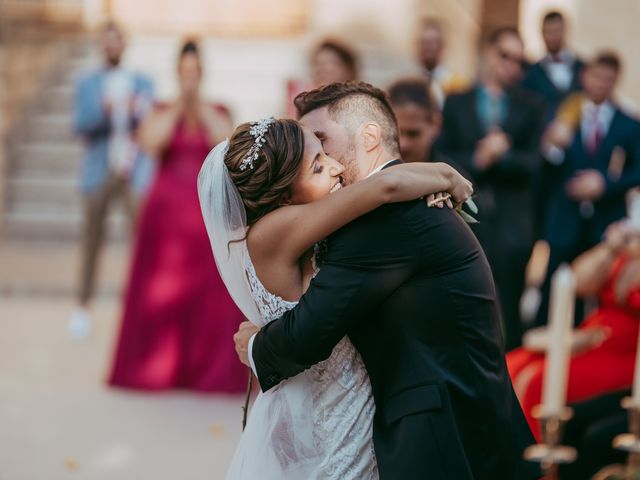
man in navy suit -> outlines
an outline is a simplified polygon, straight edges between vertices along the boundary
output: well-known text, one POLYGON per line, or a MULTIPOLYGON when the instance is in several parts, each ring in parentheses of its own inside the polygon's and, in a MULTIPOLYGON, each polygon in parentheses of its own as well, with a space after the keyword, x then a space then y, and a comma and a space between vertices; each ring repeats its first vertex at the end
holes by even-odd
POLYGON ((555 10, 545 14, 542 24, 542 35, 547 51, 546 55, 539 61, 530 67, 522 82, 523 86, 544 98, 547 104, 547 121, 551 120, 559 104, 571 93, 581 89, 580 74, 584 64, 566 45, 565 39, 566 31, 566 24, 563 15, 555 10))
POLYGON ((549 136, 559 125, 566 132, 554 140, 555 146, 544 148, 548 172, 547 180, 549 188, 545 204, 545 219, 543 234, 550 247, 550 256, 547 277, 543 291, 543 301, 538 316, 538 323, 542 325, 546 321, 549 278, 561 263, 571 261, 581 253, 597 244, 609 224, 625 216, 625 196, 628 190, 640 184, 640 123, 623 112, 615 103, 612 97, 621 67, 618 57, 612 53, 605 52, 599 54, 585 69, 581 76, 585 92, 568 100, 575 110, 573 124, 568 124, 567 114, 560 115, 566 109, 564 105, 559 110, 559 118, 551 124, 549 136))

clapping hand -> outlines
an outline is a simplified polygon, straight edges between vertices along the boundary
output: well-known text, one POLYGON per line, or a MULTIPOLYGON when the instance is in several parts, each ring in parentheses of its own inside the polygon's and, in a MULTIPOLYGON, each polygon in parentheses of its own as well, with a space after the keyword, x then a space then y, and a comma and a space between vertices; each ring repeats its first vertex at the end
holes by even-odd
POLYGON ((511 143, 509 138, 506 133, 499 128, 495 127, 483 138, 477 144, 474 156, 474 163, 476 167, 482 170, 490 167, 503 157, 511 147, 511 143))
POLYGON ((566 193, 572 198, 577 201, 595 201, 602 197, 605 191, 606 183, 604 176, 598 171, 594 169, 579 170, 572 178, 567 181, 566 186, 566 193))

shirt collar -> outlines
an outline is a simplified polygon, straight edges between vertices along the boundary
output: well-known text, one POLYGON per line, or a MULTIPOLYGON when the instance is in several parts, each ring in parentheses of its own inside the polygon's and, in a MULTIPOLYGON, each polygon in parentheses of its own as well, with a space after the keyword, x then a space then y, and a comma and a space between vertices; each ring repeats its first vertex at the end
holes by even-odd
POLYGON ((398 159, 392 159, 376 168, 376 169, 369 174, 366 178, 367 178, 377 173, 378 173, 388 165, 391 163, 396 161, 398 159))
POLYGON ((583 104, 583 113, 590 114, 594 109, 598 108, 598 114, 600 118, 608 118, 612 117, 615 112, 615 108, 611 101, 607 100, 598 105, 597 105, 588 99, 584 99, 583 104))
MULTIPOLYGON (((558 52, 557 56, 562 63, 568 64, 572 64, 575 60, 575 56, 569 49, 563 49, 558 52)), ((551 53, 548 52, 544 57, 544 61, 549 63, 553 63, 553 59, 551 53)))

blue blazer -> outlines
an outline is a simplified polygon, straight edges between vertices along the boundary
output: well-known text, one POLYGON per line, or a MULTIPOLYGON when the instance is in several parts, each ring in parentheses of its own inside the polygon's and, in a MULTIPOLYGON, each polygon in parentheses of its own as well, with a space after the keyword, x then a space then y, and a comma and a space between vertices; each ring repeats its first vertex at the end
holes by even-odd
POLYGON ((640 123, 623 113, 620 109, 616 108, 610 127, 599 148, 595 154, 591 154, 585 149, 583 140, 579 127, 570 146, 565 152, 564 161, 558 166, 550 167, 550 179, 551 183, 546 207, 545 238, 553 246, 572 246, 585 239, 592 243, 598 243, 608 224, 623 218, 626 214, 625 194, 629 189, 640 185, 640 123), (602 198, 593 203, 593 216, 585 220, 580 214, 580 204, 566 195, 565 188, 566 183, 578 170, 595 169, 601 172, 606 180, 606 189, 602 198), (624 154, 624 166, 619 178, 612 178, 608 171, 614 154, 624 154))
MULTIPOLYGON (((80 186, 83 193, 92 193, 105 183, 109 175, 108 155, 110 127, 109 119, 105 114, 102 103, 106 71, 102 69, 83 75, 76 83, 74 91, 73 112, 73 121, 74 131, 84 138, 86 146, 81 172, 80 186)), ((130 178, 131 184, 136 191, 140 192, 144 190, 148 184, 153 170, 153 164, 149 157, 140 152, 135 160, 130 178)), ((153 86, 151 80, 142 75, 134 74, 134 91, 136 95, 148 96, 151 102, 153 94, 153 86)), ((136 127, 141 118, 132 118, 132 130, 136 127)))

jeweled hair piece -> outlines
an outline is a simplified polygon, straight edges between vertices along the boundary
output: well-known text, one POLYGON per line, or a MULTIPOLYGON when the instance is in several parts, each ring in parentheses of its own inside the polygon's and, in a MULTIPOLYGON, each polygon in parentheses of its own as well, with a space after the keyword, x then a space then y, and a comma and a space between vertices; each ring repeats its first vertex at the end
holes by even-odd
POLYGON ((254 163, 258 158, 260 150, 266 142, 264 136, 268 130, 269 126, 277 120, 273 117, 268 117, 251 123, 250 133, 254 138, 254 142, 238 168, 243 171, 247 169, 254 169, 254 163))

